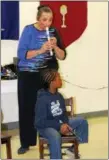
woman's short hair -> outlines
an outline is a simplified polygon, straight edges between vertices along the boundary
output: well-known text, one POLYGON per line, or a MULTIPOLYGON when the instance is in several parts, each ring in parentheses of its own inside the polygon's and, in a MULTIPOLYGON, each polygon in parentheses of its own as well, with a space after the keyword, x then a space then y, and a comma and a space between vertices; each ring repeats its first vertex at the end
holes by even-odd
POLYGON ((43 12, 52 13, 52 11, 49 6, 45 5, 40 5, 38 8, 37 17, 38 21, 41 16, 43 12))

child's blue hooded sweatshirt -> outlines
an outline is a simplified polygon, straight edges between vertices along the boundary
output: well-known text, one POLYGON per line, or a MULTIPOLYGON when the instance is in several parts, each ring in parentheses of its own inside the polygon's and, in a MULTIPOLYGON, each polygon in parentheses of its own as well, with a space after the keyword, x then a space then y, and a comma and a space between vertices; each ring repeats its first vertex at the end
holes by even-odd
POLYGON ((50 128, 48 127, 56 129, 58 132, 60 129, 60 125, 61 127, 62 123, 68 123, 68 118, 66 112, 65 102, 63 96, 58 92, 57 92, 54 94, 50 93, 50 92, 43 89, 42 89, 38 92, 37 103, 36 101, 35 112, 35 128, 38 129, 50 128))

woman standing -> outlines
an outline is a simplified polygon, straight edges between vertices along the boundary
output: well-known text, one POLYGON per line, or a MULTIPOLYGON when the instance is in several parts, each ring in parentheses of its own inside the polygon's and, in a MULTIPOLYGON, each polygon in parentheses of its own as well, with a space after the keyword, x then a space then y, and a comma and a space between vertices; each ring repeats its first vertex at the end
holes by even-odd
POLYGON ((21 146, 18 150, 18 154, 22 154, 29 150, 29 146, 33 146, 36 145, 36 131, 34 128, 34 118, 35 114, 34 112, 37 94, 38 90, 43 87, 41 77, 41 73, 44 69, 49 68, 58 70, 59 66, 58 65, 57 58, 60 60, 64 60, 66 55, 66 53, 63 46, 60 38, 57 31, 54 27, 51 27, 53 16, 52 10, 47 6, 39 6, 38 9, 37 18, 37 22, 34 24, 29 25, 25 27, 23 31, 19 41, 18 52, 18 60, 19 58, 18 67, 18 93, 19 115, 19 120, 20 140, 21 146), (50 41, 48 41, 47 36, 46 27, 49 27, 50 41), (49 54, 52 49, 53 55, 49 54))

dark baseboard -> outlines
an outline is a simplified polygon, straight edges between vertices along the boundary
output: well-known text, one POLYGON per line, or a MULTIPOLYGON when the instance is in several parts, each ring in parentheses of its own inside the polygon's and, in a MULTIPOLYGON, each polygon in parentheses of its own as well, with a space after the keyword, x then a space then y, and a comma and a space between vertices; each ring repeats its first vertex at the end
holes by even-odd
MULTIPOLYGON (((108 117, 108 110, 103 110, 105 111, 99 111, 95 112, 83 113, 75 115, 77 116, 81 116, 87 119, 87 118, 91 118, 102 117, 106 117, 104 116, 108 117)), ((9 130, 18 129, 19 127, 19 123, 17 122, 11 122, 9 123, 3 123, 1 126, 1 130, 9 130)))
POLYGON ((17 122, 8 122, 10 123, 5 123, 1 124, 1 128, 2 132, 4 130, 9 130, 18 129, 19 127, 19 123, 17 122))

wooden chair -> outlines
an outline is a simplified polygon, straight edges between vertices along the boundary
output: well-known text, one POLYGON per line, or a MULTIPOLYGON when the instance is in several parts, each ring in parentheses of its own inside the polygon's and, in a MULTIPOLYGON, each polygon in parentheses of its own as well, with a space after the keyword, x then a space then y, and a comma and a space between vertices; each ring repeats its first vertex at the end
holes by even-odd
POLYGON ((11 136, 6 134, 1 134, 1 144, 6 144, 7 158, 8 159, 12 159, 12 155, 11 146, 11 136))
MULTIPOLYGON (((78 156, 78 142, 76 137, 74 136, 62 136, 62 144, 66 143, 70 143, 70 146, 66 145, 68 146, 62 146, 62 148, 67 148, 71 146, 73 143, 74 145, 75 159, 76 159, 80 158, 78 156)), ((44 149, 47 149, 48 144, 49 146, 47 139, 43 138, 44 137, 39 136, 39 149, 40 159, 44 159, 44 156, 48 156, 50 154, 45 154, 44 151, 44 149), (46 147, 45 145, 46 143, 46 147)), ((66 109, 69 105, 70 107, 70 111, 67 111, 68 116, 70 117, 74 115, 74 110, 73 101, 73 97, 70 98, 66 99, 65 98, 66 109)), ((64 153, 62 153, 62 156, 66 154, 64 153)))

